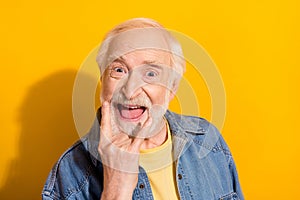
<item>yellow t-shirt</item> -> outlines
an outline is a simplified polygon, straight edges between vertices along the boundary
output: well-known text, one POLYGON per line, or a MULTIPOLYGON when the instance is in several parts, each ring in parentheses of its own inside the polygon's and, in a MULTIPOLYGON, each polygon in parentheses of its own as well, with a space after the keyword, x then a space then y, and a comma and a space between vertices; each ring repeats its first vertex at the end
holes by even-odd
POLYGON ((173 200, 180 199, 178 194, 175 175, 175 163, 172 158, 172 141, 169 126, 167 122, 167 127, 168 133, 167 140, 160 146, 154 148, 148 149, 144 149, 140 150, 140 164, 145 170, 147 174, 151 187, 153 195, 155 200, 173 200))

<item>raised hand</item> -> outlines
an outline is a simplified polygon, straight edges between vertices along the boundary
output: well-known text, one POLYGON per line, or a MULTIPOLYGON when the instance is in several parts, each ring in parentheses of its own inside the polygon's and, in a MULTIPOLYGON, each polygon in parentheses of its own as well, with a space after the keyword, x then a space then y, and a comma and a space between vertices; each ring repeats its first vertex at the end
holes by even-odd
MULTIPOLYGON (((101 199, 132 199, 132 195, 138 181, 139 155, 140 148, 144 140, 144 139, 138 135, 145 135, 144 131, 137 133, 136 137, 132 137, 126 134, 121 132, 114 135, 112 134, 110 116, 110 106, 108 102, 104 102, 102 108, 102 116, 100 130, 100 140, 98 148, 99 153, 103 164, 104 178, 104 189, 102 194, 101 199)), ((140 130, 146 130, 149 125, 152 122, 150 117, 144 124, 140 130), (145 127, 146 129, 142 129, 145 127)))

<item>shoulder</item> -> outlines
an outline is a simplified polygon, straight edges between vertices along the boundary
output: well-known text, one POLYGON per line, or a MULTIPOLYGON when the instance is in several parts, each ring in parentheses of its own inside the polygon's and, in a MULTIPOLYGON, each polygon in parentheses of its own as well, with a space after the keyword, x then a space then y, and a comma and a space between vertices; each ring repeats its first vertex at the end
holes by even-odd
POLYGON ((167 111, 166 115, 165 115, 170 125, 172 132, 176 135, 187 138, 192 143, 206 149, 211 152, 216 152, 221 151, 230 157, 231 155, 230 151, 224 139, 218 129, 211 123, 205 119, 200 117, 194 116, 181 115, 170 111, 167 111))
MULTIPOLYGON (((172 131, 174 138, 186 141, 185 145, 179 157, 178 156, 181 166, 181 173, 185 173, 185 176, 190 176, 190 181, 194 180, 198 182, 202 182, 204 186, 203 190, 208 188, 204 185, 209 185, 213 186, 213 192, 217 192, 218 196, 231 197, 239 196, 240 199, 244 199, 243 198, 234 161, 228 146, 217 128, 211 123, 200 117, 179 115, 168 111, 166 115, 172 131)), ((193 192, 201 191, 198 186, 202 184, 197 184, 194 188, 193 192)), ((177 145, 174 150, 181 146, 177 145)))
POLYGON ((48 177, 45 185, 42 192, 43 199, 67 199, 73 194, 81 192, 86 184, 88 184, 88 182, 94 166, 92 161, 90 155, 83 144, 87 139, 83 139, 78 141, 64 153, 53 167, 48 177))
POLYGON ((198 134, 202 134, 206 132, 210 124, 206 119, 200 117, 194 116, 183 115, 172 112, 168 110, 165 115, 172 129, 177 130, 183 129, 188 132, 198 134))

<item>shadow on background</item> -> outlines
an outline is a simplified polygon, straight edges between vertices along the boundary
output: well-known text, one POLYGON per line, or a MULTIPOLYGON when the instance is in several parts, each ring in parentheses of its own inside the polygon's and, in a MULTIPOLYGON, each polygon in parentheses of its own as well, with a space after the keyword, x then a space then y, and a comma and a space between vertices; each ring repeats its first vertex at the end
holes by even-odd
POLYGON ((19 155, 10 165, 5 183, 0 192, 0 200, 29 199, 41 199, 41 191, 48 175, 52 167, 62 153, 79 138, 74 125, 72 114, 72 92, 74 80, 76 75, 76 71, 70 70, 60 71, 45 78, 31 87, 19 110, 18 119, 20 123, 21 131, 19 143, 19 155))

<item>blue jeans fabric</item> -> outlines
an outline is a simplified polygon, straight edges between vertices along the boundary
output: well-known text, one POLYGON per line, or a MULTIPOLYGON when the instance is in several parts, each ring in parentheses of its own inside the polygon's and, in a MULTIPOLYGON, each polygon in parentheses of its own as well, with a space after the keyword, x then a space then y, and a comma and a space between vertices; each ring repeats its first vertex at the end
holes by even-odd
MULTIPOLYGON (((186 200, 242 200, 244 199, 239 182, 235 164, 229 149, 219 132, 215 127, 203 118, 179 115, 167 110, 165 116, 169 123, 172 135, 173 147, 173 158, 176 163, 176 176, 177 188, 181 199, 186 200)), ((65 152, 55 165, 49 175, 42 192, 42 199, 47 200, 57 200, 66 199, 70 200, 81 199, 100 199, 103 188, 103 170, 97 150, 99 139, 99 133, 100 129, 99 124, 101 117, 98 111, 97 117, 89 133, 65 152)), ((153 196, 147 175, 142 167, 139 168, 138 182, 133 194, 132 199, 142 199, 153 200, 153 196)))

